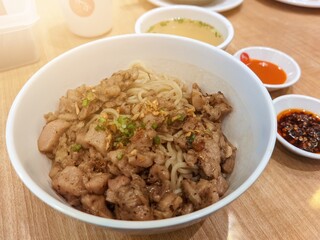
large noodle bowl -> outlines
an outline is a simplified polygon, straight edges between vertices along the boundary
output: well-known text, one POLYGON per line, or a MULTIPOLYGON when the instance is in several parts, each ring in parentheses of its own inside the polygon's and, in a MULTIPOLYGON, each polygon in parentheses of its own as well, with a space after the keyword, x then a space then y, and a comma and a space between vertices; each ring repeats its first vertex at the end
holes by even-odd
POLYGON ((52 180, 52 188, 75 208, 101 217, 129 220, 147 220, 168 218, 186 214, 208 206, 220 199, 228 188, 227 176, 233 171, 236 149, 228 140, 222 131, 222 119, 233 110, 221 92, 210 94, 203 93, 197 84, 193 84, 191 90, 179 79, 154 72, 137 63, 128 69, 120 71, 105 79, 95 86, 83 85, 69 91, 60 98, 58 109, 45 115, 46 123, 38 139, 38 149, 52 160, 52 167, 49 175, 52 180))

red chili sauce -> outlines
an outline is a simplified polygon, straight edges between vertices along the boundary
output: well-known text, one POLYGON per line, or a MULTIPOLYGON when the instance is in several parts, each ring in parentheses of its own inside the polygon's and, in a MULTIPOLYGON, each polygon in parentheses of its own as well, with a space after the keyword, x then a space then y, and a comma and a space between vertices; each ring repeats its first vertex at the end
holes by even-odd
POLYGON ((260 79, 264 84, 281 84, 285 82, 287 78, 287 76, 284 70, 277 65, 267 61, 255 59, 251 59, 247 53, 242 53, 240 57, 240 60, 248 66, 260 79))
POLYGON ((293 145, 303 150, 313 153, 320 153, 320 116, 308 111, 301 109, 288 109, 278 114, 277 119, 278 124, 277 129, 278 133, 287 141, 293 145))

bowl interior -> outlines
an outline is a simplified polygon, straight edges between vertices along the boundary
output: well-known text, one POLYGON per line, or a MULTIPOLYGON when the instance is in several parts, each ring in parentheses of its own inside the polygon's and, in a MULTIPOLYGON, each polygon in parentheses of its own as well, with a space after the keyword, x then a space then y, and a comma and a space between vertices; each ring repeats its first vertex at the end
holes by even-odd
POLYGON ((95 41, 74 49, 64 54, 50 62, 36 73, 26 84, 22 89, 15 100, 9 113, 6 137, 9 156, 16 171, 22 180, 31 191, 45 202, 56 209, 81 220, 99 225, 121 230, 140 231, 144 229, 164 229, 184 226, 202 218, 229 203, 243 193, 260 175, 267 163, 272 153, 275 141, 276 129, 276 122, 271 98, 257 77, 242 64, 225 52, 207 44, 179 37, 153 34, 136 34, 116 37, 95 41), (82 84, 95 85, 102 79, 121 69, 127 68, 134 61, 141 61, 148 67, 158 72, 173 75, 188 83, 197 82, 204 91, 210 93, 218 91, 222 91, 229 100, 234 110, 224 121, 224 133, 238 149, 235 168, 230 178, 230 187, 224 198, 217 203, 199 211, 188 215, 165 220, 152 221, 148 224, 141 222, 126 222, 101 218, 86 214, 69 207, 51 188, 51 182, 48 174, 51 162, 37 150, 37 140, 44 123, 43 114, 56 109, 59 98, 65 94, 68 89, 74 88, 82 84))
POLYGON ((169 20, 175 18, 187 18, 204 22, 210 25, 215 27, 218 31, 225 38, 224 42, 217 47, 223 48, 233 39, 234 32, 233 28, 230 22, 225 17, 218 13, 206 10, 199 7, 189 6, 174 6, 172 7, 165 7, 153 9, 148 12, 144 14, 138 19, 136 23, 135 28, 136 33, 145 33, 149 30, 151 26, 162 21, 169 20))
MULTIPOLYGON (((288 94, 290 95, 285 95, 277 98, 273 100, 275 110, 276 114, 277 115, 283 111, 289 109, 303 109, 312 112, 317 115, 320 116, 320 100, 308 96, 293 94, 288 94)), ((277 138, 279 142, 280 142, 286 147, 293 152, 297 154, 302 156, 316 159, 320 159, 320 154, 311 153, 300 149, 287 142, 281 135, 277 133, 277 138)))
POLYGON ((277 50, 265 47, 249 47, 238 51, 234 56, 238 59, 240 60, 240 57, 243 52, 247 52, 250 57, 250 58, 268 61, 273 63, 277 65, 283 69, 286 73, 287 74, 287 78, 284 84, 275 84, 273 85, 269 84, 264 84, 269 88, 280 88, 287 87, 293 84, 299 80, 300 74, 300 69, 298 65, 295 61, 295 60, 286 54, 277 50))

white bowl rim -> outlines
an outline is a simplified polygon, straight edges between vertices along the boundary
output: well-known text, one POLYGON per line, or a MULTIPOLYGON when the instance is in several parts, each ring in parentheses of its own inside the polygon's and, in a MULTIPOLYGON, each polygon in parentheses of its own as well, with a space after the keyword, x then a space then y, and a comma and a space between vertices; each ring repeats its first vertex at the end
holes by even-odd
POLYGON ((185 5, 176 5, 172 6, 168 6, 155 8, 148 11, 140 16, 137 20, 135 24, 135 31, 137 34, 141 34, 145 33, 141 31, 141 24, 149 17, 155 14, 156 14, 168 11, 181 10, 189 10, 210 15, 212 17, 217 19, 222 22, 225 26, 227 30, 227 35, 225 39, 222 43, 215 47, 223 49, 227 47, 231 42, 234 36, 234 29, 232 23, 225 17, 221 14, 217 12, 212 11, 202 8, 204 7, 185 5))
MULTIPOLYGON (((221 200, 205 208, 186 215, 160 220, 142 221, 130 221, 109 219, 88 214, 75 209, 59 201, 51 196, 36 184, 26 171, 21 163, 17 160, 19 158, 13 146, 13 120, 16 113, 16 109, 18 104, 26 93, 28 88, 33 82, 37 80, 38 75, 47 70, 51 64, 56 62, 67 55, 100 42, 110 42, 125 38, 129 39, 134 38, 159 38, 193 42, 202 45, 207 48, 211 48, 211 50, 223 55, 227 58, 234 60, 236 64, 240 64, 227 52, 205 43, 191 39, 172 35, 154 34, 125 34, 107 38, 103 38, 80 45, 61 54, 50 61, 40 68, 25 84, 21 89, 14 100, 8 115, 6 129, 6 142, 7 150, 11 163, 19 177, 28 189, 36 196, 45 203, 58 211, 76 219, 92 224, 118 230, 130 231, 131 230, 153 230, 166 228, 174 226, 182 225, 188 222, 192 222, 212 214, 219 209, 229 204, 243 194, 259 177, 267 165, 272 155, 276 139, 276 127, 275 114, 274 108, 269 94, 265 88, 261 85, 262 93, 266 99, 270 99, 267 110, 270 112, 271 128, 274 129, 274 134, 271 135, 264 155, 262 159, 256 168, 248 178, 235 190, 221 200)), ((247 67, 242 69, 250 74, 253 74, 247 67)))
MULTIPOLYGON (((305 101, 310 102, 310 101, 314 102, 319 105, 319 112, 320 110, 320 100, 316 98, 304 95, 298 94, 288 94, 275 98, 273 101, 274 106, 276 106, 282 102, 286 102, 288 100, 293 99, 297 99, 301 101, 305 101)), ((320 154, 308 152, 296 147, 288 142, 277 132, 277 140, 286 147, 293 152, 301 156, 320 160, 320 154)), ((278 112, 277 112, 275 107, 276 115, 276 116, 284 110, 292 108, 301 109, 301 107, 297 106, 291 106, 293 107, 288 107, 283 109, 278 112)), ((314 114, 320 115, 320 112, 316 113, 314 114)))
MULTIPOLYGON (((301 69, 299 65, 296 61, 296 60, 286 53, 277 49, 269 47, 261 46, 248 46, 250 47, 246 47, 239 50, 232 56, 234 56, 239 59, 242 52, 253 50, 258 50, 272 52, 278 55, 281 55, 289 60, 293 65, 296 72, 295 75, 296 75, 290 82, 286 82, 282 84, 264 84, 264 86, 271 90, 275 90, 289 87, 293 85, 298 82, 301 76, 301 69)), ((264 59, 259 59, 262 60, 264 59)))

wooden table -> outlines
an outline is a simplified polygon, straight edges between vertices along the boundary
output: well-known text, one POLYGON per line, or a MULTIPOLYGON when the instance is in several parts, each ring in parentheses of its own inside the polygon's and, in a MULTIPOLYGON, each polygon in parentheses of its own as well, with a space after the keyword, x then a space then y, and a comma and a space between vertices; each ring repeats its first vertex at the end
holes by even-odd
MULTIPOLYGON (((68 31, 58 1, 44 0, 37 0, 37 4, 40 20, 37 27, 37 31, 41 53, 41 57, 39 61, 33 64, 0 73, 0 180, 1 184, 0 197, 0 239, 9 240, 23 239, 27 240, 32 239, 88 239, 92 240, 101 239, 119 239, 123 240, 134 239, 169 239, 173 240, 188 239, 198 240, 215 239, 309 239, 320 239, 320 161, 303 158, 292 154, 277 143, 269 163, 262 175, 250 189, 235 201, 223 209, 214 214, 203 222, 182 230, 166 234, 149 236, 130 236, 81 222, 70 218, 52 209, 32 194, 23 184, 17 176, 11 165, 6 151, 5 140, 5 132, 6 120, 10 107, 15 97, 21 88, 36 71, 53 58, 70 49, 79 45, 94 40, 77 37, 68 31)), ((272 93, 272 97, 290 93, 302 94, 320 98, 320 52, 319 48, 320 32, 320 9, 304 8, 288 5, 272 0, 245 0, 241 6, 223 13, 232 23, 235 29, 235 37, 231 44, 226 51, 232 54, 239 49, 248 46, 257 45, 273 47, 289 54, 299 63, 302 70, 301 80, 291 88, 278 92, 272 93)), ((101 37, 106 37, 134 32, 134 22, 143 13, 155 7, 145 0, 114 0, 114 23, 112 31, 101 37)))

